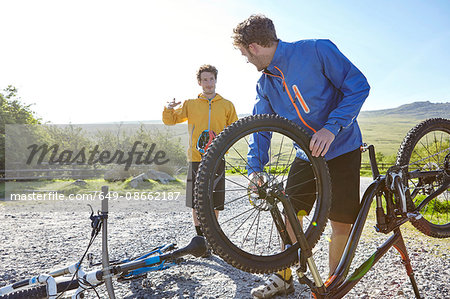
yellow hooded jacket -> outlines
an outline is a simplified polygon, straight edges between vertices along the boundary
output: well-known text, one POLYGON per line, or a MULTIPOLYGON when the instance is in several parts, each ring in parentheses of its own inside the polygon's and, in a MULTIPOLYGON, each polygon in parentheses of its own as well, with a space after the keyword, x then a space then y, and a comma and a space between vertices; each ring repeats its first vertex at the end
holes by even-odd
POLYGON ((211 108, 211 117, 210 130, 211 130, 218 134, 226 127, 238 119, 236 113, 233 103, 223 98, 223 97, 216 93, 216 95, 210 102, 203 94, 199 94, 197 99, 190 99, 185 101, 180 109, 169 109, 165 107, 162 115, 164 124, 169 125, 174 125, 181 122, 188 121, 189 142, 188 157, 189 162, 201 162, 202 156, 196 147, 197 141, 200 135, 203 131, 208 129, 209 114, 211 108))

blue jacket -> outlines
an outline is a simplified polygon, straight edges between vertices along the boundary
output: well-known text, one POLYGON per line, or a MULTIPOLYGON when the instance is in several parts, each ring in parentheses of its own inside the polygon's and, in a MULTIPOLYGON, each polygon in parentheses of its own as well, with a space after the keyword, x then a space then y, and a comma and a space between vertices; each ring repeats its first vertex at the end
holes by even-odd
MULTIPOLYGON (((369 93, 370 87, 365 77, 338 49, 330 40, 302 40, 294 43, 279 41, 275 54, 270 64, 263 73, 257 84, 257 96, 253 114, 277 114, 293 121, 306 129, 311 135, 322 128, 326 128, 336 136, 324 158, 329 160, 358 148, 362 145, 361 132, 356 119, 363 104, 369 93)), ((262 171, 261 164, 265 165, 268 161, 267 153, 270 142, 270 136, 263 136, 255 134, 250 139, 250 143, 248 155, 249 173, 256 171, 262 171)), ((301 150, 296 152, 299 158, 307 160, 305 155, 301 150)))

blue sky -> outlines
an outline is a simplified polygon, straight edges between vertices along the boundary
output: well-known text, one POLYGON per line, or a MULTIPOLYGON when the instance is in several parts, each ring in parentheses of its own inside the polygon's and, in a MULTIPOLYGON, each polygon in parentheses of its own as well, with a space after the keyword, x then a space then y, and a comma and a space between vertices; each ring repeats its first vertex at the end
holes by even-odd
POLYGON ((287 41, 311 38, 330 38, 348 58, 366 75, 372 88, 363 110, 385 109, 416 101, 449 102, 450 96, 450 1, 267 1, 172 0, 162 1, 35 1, 7 0, 0 3, 0 28, 3 44, 0 48, 0 89, 10 84, 17 87, 24 103, 34 103, 33 108, 43 120, 55 123, 87 123, 160 119, 164 103, 175 97, 180 100, 193 98, 201 91, 195 79, 195 72, 200 65, 206 63, 216 65, 219 70, 217 91, 226 98, 234 102, 238 113, 250 113, 255 99, 255 84, 260 74, 232 46, 230 36, 235 25, 254 13, 263 13, 274 21, 280 39, 287 41))

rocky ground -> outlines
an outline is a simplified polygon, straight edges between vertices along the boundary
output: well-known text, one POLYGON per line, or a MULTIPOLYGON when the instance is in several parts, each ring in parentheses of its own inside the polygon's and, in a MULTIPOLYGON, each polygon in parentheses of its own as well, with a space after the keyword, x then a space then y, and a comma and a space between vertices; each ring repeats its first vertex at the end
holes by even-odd
MULTIPOLYGON (((42 201, 35 202, 23 201, 0 201, 0 221, 2 228, 0 236, 0 287, 20 279, 25 278, 77 261, 83 254, 88 243, 91 230, 89 217, 90 210, 86 203, 91 203, 95 210, 100 209, 100 200, 86 201, 67 200, 58 202, 42 201)), ((251 289, 264 281, 264 276, 243 272, 232 267, 214 254, 210 259, 186 257, 183 263, 163 271, 153 272, 144 278, 128 282, 114 282, 116 298, 249 298, 251 289)), ((184 197, 180 196, 177 200, 165 201, 142 201, 121 199, 110 202, 109 230, 109 249, 111 258, 123 258, 152 248, 157 245, 175 242, 181 246, 186 245, 195 234, 191 221, 191 211, 184 206, 184 197)), ((450 298, 450 272, 449 239, 433 239, 416 232, 408 225, 405 231, 405 239, 421 294, 425 298, 450 298)), ((414 298, 413 292, 399 255, 395 250, 391 249, 368 273, 345 298, 414 298)), ((374 221, 368 221, 355 258, 355 263, 363 263, 388 236, 373 232, 374 221)), ((326 273, 327 262, 326 255, 330 230, 328 226, 316 249, 315 258, 321 273, 326 273)), ((296 291, 286 298, 310 298, 310 292, 296 282, 296 291)), ((100 236, 90 249, 98 261, 101 257, 101 241, 100 236)), ((103 285, 97 289, 102 299, 107 297, 103 285)), ((95 293, 90 291, 89 298, 95 298, 95 293)), ((367 180, 363 180, 363 186, 367 184, 367 180)))

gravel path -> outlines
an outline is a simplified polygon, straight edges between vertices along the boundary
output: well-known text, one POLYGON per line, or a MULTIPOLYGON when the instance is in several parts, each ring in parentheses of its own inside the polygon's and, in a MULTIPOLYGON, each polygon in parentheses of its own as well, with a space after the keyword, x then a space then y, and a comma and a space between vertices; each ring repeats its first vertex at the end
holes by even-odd
MULTIPOLYGON (((2 226, 0 253, 0 286, 43 272, 47 269, 70 264, 81 257, 87 245, 90 234, 90 212, 86 201, 34 202, 8 202, 0 202, 0 222, 2 226)), ((207 259, 197 259, 189 257, 181 264, 161 272, 152 272, 147 278, 123 283, 114 282, 117 298, 250 298, 250 289, 263 282, 265 276, 246 273, 231 267, 215 255, 207 259)), ((186 245, 194 235, 190 210, 184 206, 184 197, 177 200, 167 201, 137 201, 121 199, 110 202, 109 228, 109 246, 111 258, 124 258, 154 247, 158 245, 174 242, 182 246, 186 245)), ((426 298, 450 298, 450 279, 449 240, 443 239, 439 240, 430 238, 408 230, 405 239, 421 294, 426 298)), ((391 250, 378 263, 345 298, 414 298, 413 292, 399 255, 395 250, 391 250)), ((388 236, 374 232, 372 221, 366 225, 355 259, 359 263, 368 258, 388 236)), ((320 272, 325 274, 327 266, 327 240, 330 234, 330 230, 328 226, 316 249, 315 257, 320 272)), ((296 291, 287 298, 309 298, 311 294, 295 281, 296 291)), ((91 249, 98 261, 101 257, 101 238, 98 238, 91 249)), ((96 211, 100 207, 100 200, 90 201, 96 211)), ((101 298, 107 297, 103 287, 98 287, 101 298)), ((362 189, 369 180, 362 178, 362 189)), ((94 298, 92 291, 88 298, 94 298)))

